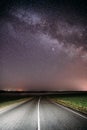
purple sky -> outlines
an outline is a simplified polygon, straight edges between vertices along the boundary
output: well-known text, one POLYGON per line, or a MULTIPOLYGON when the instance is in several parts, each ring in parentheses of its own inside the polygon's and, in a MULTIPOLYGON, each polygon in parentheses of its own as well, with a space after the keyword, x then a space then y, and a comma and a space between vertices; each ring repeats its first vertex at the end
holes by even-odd
MULTIPOLYGON (((1 89, 9 89, 13 90, 17 89, 30 90, 87 90, 87 24, 87 20, 85 17, 74 10, 73 11, 67 6, 55 9, 51 7, 45 9, 45 6, 40 6, 44 8, 39 8, 39 3, 38 6, 30 7, 32 6, 13 6, 8 10, 6 14, 0 17, 0 69, 1 67, 0 74, 0 85, 1 89)), ((85 16, 85 11, 84 14, 85 16)))

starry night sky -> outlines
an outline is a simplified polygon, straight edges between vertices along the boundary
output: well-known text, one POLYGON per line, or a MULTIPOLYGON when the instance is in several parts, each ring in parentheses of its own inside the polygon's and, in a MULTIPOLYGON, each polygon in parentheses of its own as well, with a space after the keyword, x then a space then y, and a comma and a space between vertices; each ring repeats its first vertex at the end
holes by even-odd
POLYGON ((82 90, 87 90, 87 5, 86 0, 2 0, 0 3, 0 89, 7 89, 14 90, 18 89, 29 90, 82 90))

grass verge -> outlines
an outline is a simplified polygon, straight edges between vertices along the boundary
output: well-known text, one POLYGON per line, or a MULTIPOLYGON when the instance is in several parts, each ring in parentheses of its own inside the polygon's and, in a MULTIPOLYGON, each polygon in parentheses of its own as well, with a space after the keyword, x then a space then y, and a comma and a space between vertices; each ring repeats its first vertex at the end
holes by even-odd
POLYGON ((13 104, 23 102, 21 101, 25 101, 30 98, 24 98, 22 99, 18 99, 10 101, 8 101, 0 103, 0 108, 2 108, 13 104))
POLYGON ((58 103, 70 108, 74 109, 85 114, 87 114, 87 95, 83 96, 79 95, 80 96, 65 96, 61 97, 57 96, 59 97, 55 96, 57 97, 52 97, 52 100, 57 102, 58 103))
POLYGON ((25 101, 32 98, 32 97, 26 94, 20 93, 0 93, 0 108, 2 108, 8 106, 12 104, 19 103, 23 101, 25 101))

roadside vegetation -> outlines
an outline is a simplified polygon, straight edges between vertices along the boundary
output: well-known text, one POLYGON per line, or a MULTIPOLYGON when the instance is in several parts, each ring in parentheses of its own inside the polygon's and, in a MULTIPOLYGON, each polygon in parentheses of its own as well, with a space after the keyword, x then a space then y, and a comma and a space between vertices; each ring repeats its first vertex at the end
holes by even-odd
POLYGON ((66 96, 60 96, 52 97, 52 100, 57 102, 58 103, 70 108, 74 109, 83 113, 87 114, 87 95, 80 95, 76 96, 78 95, 73 95, 69 96, 65 95, 66 96))
POLYGON ((12 104, 19 103, 26 100, 30 98, 31 100, 31 97, 23 95, 17 94, 11 94, 5 93, 7 94, 0 94, 0 108, 8 106, 12 104))

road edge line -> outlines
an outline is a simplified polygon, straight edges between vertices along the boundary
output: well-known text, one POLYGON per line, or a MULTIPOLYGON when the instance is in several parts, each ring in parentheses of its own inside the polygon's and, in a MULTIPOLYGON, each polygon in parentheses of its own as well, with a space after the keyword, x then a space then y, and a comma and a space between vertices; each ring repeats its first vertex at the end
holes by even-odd
POLYGON ((33 100, 31 99, 32 100, 27 99, 23 101, 21 101, 16 103, 16 102, 7 106, 6 106, 2 108, 1 107, 0 114, 4 114, 3 113, 11 110, 27 102, 33 100))
POLYGON ((52 103, 65 109, 72 112, 73 113, 80 116, 81 117, 87 120, 87 117, 71 109, 66 107, 67 106, 64 106, 61 104, 51 101, 52 103))

